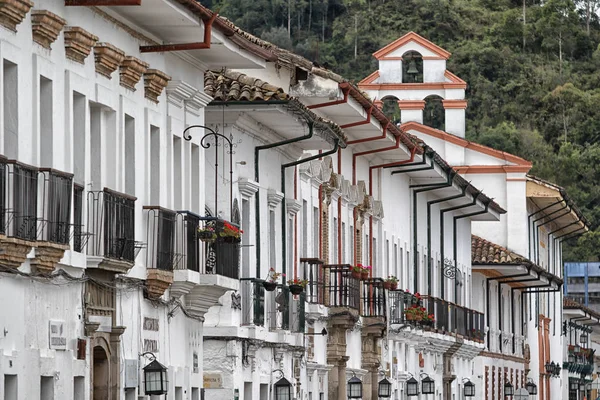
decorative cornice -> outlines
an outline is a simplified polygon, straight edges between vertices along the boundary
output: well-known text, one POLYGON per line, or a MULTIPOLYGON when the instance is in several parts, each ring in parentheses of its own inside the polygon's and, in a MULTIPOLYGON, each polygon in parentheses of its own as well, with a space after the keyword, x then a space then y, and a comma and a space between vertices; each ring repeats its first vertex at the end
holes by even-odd
POLYGON ((289 215, 295 216, 302 208, 302 203, 296 199, 286 198, 285 201, 287 211, 289 215))
POLYGON ((48 49, 51 49, 51 44, 56 40, 65 24, 66 24, 66 20, 51 12, 46 10, 33 10, 31 16, 33 41, 48 49))
POLYGON ((243 199, 248 199, 254 195, 259 189, 260 185, 256 182, 247 178, 240 178, 238 182, 238 189, 243 199))
POLYGON ((105 43, 101 42, 96 44, 94 47, 95 62, 96 72, 110 79, 113 72, 116 71, 119 66, 125 58, 125 53, 110 43, 105 43))
POLYGON ((16 26, 22 22, 29 10, 33 7, 34 3, 28 0, 0 0, 0 24, 10 30, 16 33, 16 26))
POLYGON ((125 87, 135 92, 135 86, 139 81, 148 68, 149 64, 132 56, 126 56, 122 63, 120 67, 120 85, 125 87))
POLYGON ((188 107, 188 111, 189 111, 196 115, 200 115, 200 110, 208 105, 213 99, 212 97, 202 91, 197 91, 186 103, 188 107))
POLYGON ((73 27, 67 26, 64 31, 64 40, 66 57, 72 60, 82 64, 90 53, 92 48, 98 40, 98 37, 80 27, 73 27))
POLYGON ((144 74, 145 96, 148 99, 156 103, 159 102, 158 98, 161 94, 163 90, 171 79, 171 77, 163 72, 159 70, 155 69, 148 69, 144 74))
POLYGON ((179 108, 183 108, 185 102, 192 98, 198 90, 192 86, 180 80, 171 80, 166 87, 167 99, 168 102, 179 108))
POLYGON ((268 203, 269 208, 274 208, 282 201, 284 197, 283 193, 277 191, 273 189, 269 189, 267 197, 268 203))

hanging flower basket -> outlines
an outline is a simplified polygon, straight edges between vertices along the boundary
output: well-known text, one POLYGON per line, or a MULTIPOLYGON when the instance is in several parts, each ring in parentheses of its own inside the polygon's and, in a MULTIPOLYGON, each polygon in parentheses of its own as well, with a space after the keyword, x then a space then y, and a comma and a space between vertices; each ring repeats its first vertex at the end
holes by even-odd
POLYGON ((263 282, 263 286, 265 290, 271 292, 275 290, 277 286, 277 280, 278 280, 280 276, 285 276, 285 274, 280 273, 275 270, 274 268, 270 268, 268 272, 268 274, 267 279, 263 282))
POLYGON ((398 283, 392 283, 391 286, 391 290, 397 290, 398 286, 398 283))
POLYGON ((293 295, 297 295, 301 294, 304 290, 304 287, 300 285, 295 285, 293 284, 289 286, 290 290, 290 291, 293 295))
POLYGON ((214 227, 210 226, 206 226, 198 229, 197 235, 198 239, 204 242, 213 242, 217 237, 214 227))
POLYGON ((290 291, 293 295, 297 295, 301 294, 308 283, 308 280, 298 279, 300 278, 294 278, 288 282, 290 291))
POLYGON ((271 292, 275 290, 277 286, 277 284, 276 282, 264 281, 263 284, 264 289, 269 292, 271 292))

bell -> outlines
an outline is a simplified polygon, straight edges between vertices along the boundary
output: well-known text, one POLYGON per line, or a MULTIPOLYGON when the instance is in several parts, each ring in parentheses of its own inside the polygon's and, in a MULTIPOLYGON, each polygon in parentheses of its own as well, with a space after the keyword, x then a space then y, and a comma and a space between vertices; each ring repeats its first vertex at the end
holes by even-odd
POLYGON ((408 71, 407 69, 407 74, 412 74, 410 75, 418 74, 418 70, 416 64, 417 63, 413 60, 411 60, 409 64, 408 71))

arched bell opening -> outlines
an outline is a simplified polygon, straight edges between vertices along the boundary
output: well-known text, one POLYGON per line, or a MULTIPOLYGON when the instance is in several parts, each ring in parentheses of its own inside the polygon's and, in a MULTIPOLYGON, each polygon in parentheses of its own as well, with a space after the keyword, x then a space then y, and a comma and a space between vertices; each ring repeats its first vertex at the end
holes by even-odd
POLYGON ((416 51, 407 51, 402 57, 402 83, 423 83, 423 58, 421 54, 416 51))
POLYGON ((401 123, 401 111, 398 104, 398 98, 391 96, 386 96, 381 100, 383 104, 382 111, 391 122, 397 125, 401 123))
POLYGON ((436 129, 445 130, 445 110, 443 104, 443 99, 439 96, 435 95, 431 95, 424 99, 425 103, 423 114, 423 121, 424 125, 431 127, 436 129))

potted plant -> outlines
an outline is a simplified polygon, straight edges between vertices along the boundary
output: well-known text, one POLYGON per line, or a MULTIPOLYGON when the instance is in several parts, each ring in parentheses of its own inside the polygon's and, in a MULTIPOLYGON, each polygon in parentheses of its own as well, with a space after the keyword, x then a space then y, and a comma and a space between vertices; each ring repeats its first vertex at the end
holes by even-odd
POLYGON ((371 266, 362 266, 363 270, 361 272, 361 276, 362 280, 365 280, 369 278, 370 272, 372 268, 371 266))
POLYGON ((301 294, 308 283, 308 280, 300 279, 296 277, 288 282, 289 284, 290 291, 293 295, 297 295, 301 294))
POLYGON ((398 280, 395 276, 391 275, 384 281, 383 287, 384 285, 384 289, 391 290, 396 290, 398 285, 398 280))
POLYGON ((244 234, 242 230, 226 221, 224 221, 221 228, 219 233, 219 237, 223 238, 225 242, 226 241, 235 242, 239 242, 242 234, 244 234))
POLYGON ((281 276, 285 276, 284 274, 277 272, 276 272, 274 268, 270 268, 267 278, 263 283, 263 288, 264 286, 265 290, 271 292, 275 290, 277 286, 277 281, 281 276))
POLYGON ((429 314, 425 313, 423 316, 422 320, 422 324, 428 326, 433 326, 434 322, 435 322, 435 318, 434 314, 429 314))
POLYGON ((200 240, 204 242, 213 242, 217 237, 216 231, 213 225, 211 224, 207 224, 203 227, 198 227, 197 235, 200 240))
POLYGON ((429 316, 426 311, 425 307, 421 307, 415 304, 410 307, 406 308, 404 311, 405 316, 408 321, 415 321, 419 322, 423 320, 426 316, 428 318, 429 316))
POLYGON ((357 265, 352 267, 351 270, 351 274, 352 278, 357 279, 361 279, 362 276, 363 266, 360 264, 357 265))

